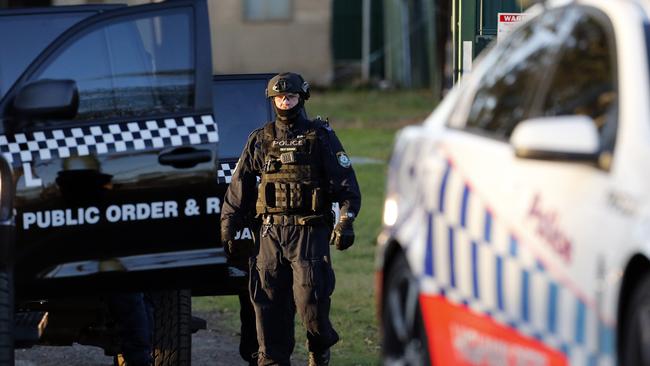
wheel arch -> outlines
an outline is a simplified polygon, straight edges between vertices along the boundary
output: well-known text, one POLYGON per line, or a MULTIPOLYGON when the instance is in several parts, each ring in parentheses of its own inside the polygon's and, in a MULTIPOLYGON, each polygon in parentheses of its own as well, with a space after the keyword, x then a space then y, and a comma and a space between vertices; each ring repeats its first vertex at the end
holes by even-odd
POLYGON ((650 261, 645 255, 637 253, 630 259, 625 268, 621 284, 619 295, 617 311, 617 330, 616 345, 618 360, 620 363, 621 351, 624 341, 623 337, 624 331, 623 327, 625 323, 626 316, 629 315, 627 310, 633 293, 639 282, 643 278, 645 274, 650 273, 650 261))
POLYGON ((15 186, 12 167, 7 161, 4 156, 0 155, 0 269, 6 269, 13 270, 14 261, 15 237, 15 223, 13 215, 14 204, 15 186))
MULTIPOLYGON (((392 266, 395 259, 399 255, 404 255, 404 249, 400 243, 396 239, 391 239, 387 245, 384 251, 383 263, 382 267, 383 273, 381 285, 382 289, 385 287, 386 275, 388 271, 392 266)), ((382 291, 382 298, 381 300, 383 305, 383 299, 385 294, 382 291)))
POLYGON ((375 284, 376 297, 375 300, 377 320, 381 327, 381 320, 385 299, 385 288, 388 271, 389 271, 395 259, 401 253, 403 253, 403 248, 394 238, 389 239, 381 253, 378 257, 379 261, 377 262, 375 284))
MULTIPOLYGON (((386 364, 402 364, 395 360, 400 360, 404 357, 410 361, 406 365, 431 365, 433 361, 431 357, 430 344, 421 308, 419 282, 413 272, 404 247, 397 241, 393 239, 386 244, 382 266, 384 273, 381 284, 383 289, 379 299, 379 319, 382 350, 382 358, 386 364), (404 339, 397 341, 394 328, 384 323, 385 319, 396 319, 392 317, 386 317, 385 307, 393 303, 393 296, 389 296, 390 288, 395 285, 395 274, 403 280, 407 277, 413 278, 412 284, 417 290, 415 301, 406 301, 400 309, 404 310, 408 304, 416 305, 415 316, 411 319, 413 323, 405 329, 409 329, 406 344, 404 339), (408 276, 400 276, 404 271, 409 272, 408 276), (394 347, 399 343, 399 347, 394 347)), ((403 325, 410 324, 404 320, 403 325)))

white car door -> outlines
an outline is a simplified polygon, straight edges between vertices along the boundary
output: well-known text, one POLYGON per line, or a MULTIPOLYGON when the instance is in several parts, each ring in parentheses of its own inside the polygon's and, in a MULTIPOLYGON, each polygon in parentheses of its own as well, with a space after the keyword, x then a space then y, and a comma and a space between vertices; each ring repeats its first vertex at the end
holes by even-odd
POLYGON ((588 138, 583 134, 577 134, 565 125, 555 129, 555 151, 541 159, 519 157, 513 161, 514 181, 518 188, 522 206, 514 223, 520 230, 521 244, 543 263, 541 270, 530 272, 528 281, 534 284, 521 297, 538 298, 529 307, 531 321, 557 344, 566 345, 572 364, 586 363, 589 353, 609 362, 615 361, 614 349, 618 296, 612 285, 619 276, 621 258, 628 255, 626 246, 633 244, 634 200, 643 197, 635 192, 621 166, 621 153, 617 147, 620 114, 619 103, 619 74, 617 53, 626 45, 616 44, 613 25, 606 15, 591 8, 577 8, 578 20, 560 51, 554 72, 549 74, 533 114, 542 117, 539 122, 570 123, 575 116, 587 116, 596 137, 597 147, 592 156, 569 154, 588 138))
MULTIPOLYGON (((448 230, 450 273, 449 284, 458 295, 506 326, 541 342, 545 348, 559 352, 568 358, 571 364, 586 364, 591 357, 613 357, 613 324, 610 319, 603 319, 599 283, 605 272, 604 249, 623 235, 625 217, 611 209, 610 174, 607 164, 613 153, 618 117, 615 54, 611 26, 604 15, 576 7, 568 7, 535 19, 524 27, 511 39, 510 52, 504 52, 492 68, 482 76, 462 118, 459 129, 446 134, 442 148, 449 161, 449 168, 442 185, 448 192, 440 196, 450 202, 444 216, 455 225, 448 230), (519 157, 509 139, 523 121, 541 117, 537 122, 574 122, 576 114, 586 116, 596 125, 594 139, 601 144, 592 154, 567 154, 581 141, 590 139, 576 132, 577 141, 563 141, 572 130, 560 125, 550 143, 565 146, 569 149, 556 154, 535 154, 523 149, 519 157), (597 152, 602 159, 600 166, 597 152)), ((529 130, 534 136, 539 130, 529 130)))
MULTIPOLYGON (((466 82, 463 96, 448 124, 450 128, 439 136, 437 151, 445 162, 439 172, 438 200, 431 230, 432 253, 425 252, 425 275, 431 275, 445 297, 496 320, 499 325, 494 328, 486 325, 481 331, 500 339, 516 333, 526 335, 533 343, 520 339, 516 342, 532 354, 569 359, 572 364, 586 364, 588 358, 601 353, 611 357, 612 326, 599 321, 596 282, 598 262, 594 260, 587 264, 580 261, 587 252, 604 245, 608 237, 618 235, 615 229, 606 233, 592 229, 594 225, 614 222, 608 212, 605 191, 610 173, 596 165, 596 161, 547 159, 525 159, 518 157, 508 139, 521 121, 542 115, 585 114, 597 121, 604 147, 611 146, 605 156, 613 150, 612 131, 616 126, 616 90, 609 31, 596 20, 577 7, 568 7, 546 13, 524 25, 498 50, 484 60, 466 82), (571 100, 569 91, 553 91, 563 86, 575 90, 574 106, 555 104, 571 100), (598 89, 592 91, 584 89, 598 81, 598 89), (570 112, 557 113, 561 107, 573 107, 570 112), (583 110, 592 107, 594 116, 583 110), (432 258, 432 264, 427 268, 427 258, 432 258)), ((463 319, 456 318, 449 335, 452 343, 462 339, 462 329, 478 328, 467 320, 467 328, 463 328, 463 319)))

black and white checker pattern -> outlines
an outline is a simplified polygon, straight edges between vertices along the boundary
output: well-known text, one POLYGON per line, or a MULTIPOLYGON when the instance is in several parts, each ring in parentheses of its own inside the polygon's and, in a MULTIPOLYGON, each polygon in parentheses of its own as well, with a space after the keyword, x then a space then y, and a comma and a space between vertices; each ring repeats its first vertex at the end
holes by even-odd
POLYGON ((10 135, 0 135, 0 151, 9 162, 15 165, 40 160, 48 160, 56 158, 66 158, 72 156, 100 155, 110 153, 143 150, 158 148, 218 142, 218 128, 211 115, 202 116, 164 119, 78 127, 40 131, 10 135))
POLYGON ((231 180, 237 166, 237 161, 232 162, 221 162, 217 174, 217 183, 222 184, 222 183, 229 184, 231 180))

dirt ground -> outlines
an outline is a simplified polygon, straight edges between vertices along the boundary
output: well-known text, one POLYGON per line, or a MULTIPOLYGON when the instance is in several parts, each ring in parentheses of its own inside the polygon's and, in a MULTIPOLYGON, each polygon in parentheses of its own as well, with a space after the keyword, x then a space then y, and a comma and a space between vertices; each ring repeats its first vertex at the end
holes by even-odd
MULTIPOLYGON (((219 325, 220 321, 218 311, 208 313, 195 313, 195 315, 207 320, 207 330, 201 330, 194 334, 192 340, 192 366, 232 366, 247 365, 240 357, 238 351, 238 335, 222 330, 219 325)), ((24 350, 16 350, 16 366, 113 366, 112 357, 105 356, 102 349, 96 347, 75 345, 71 347, 55 347, 39 346, 24 350)))

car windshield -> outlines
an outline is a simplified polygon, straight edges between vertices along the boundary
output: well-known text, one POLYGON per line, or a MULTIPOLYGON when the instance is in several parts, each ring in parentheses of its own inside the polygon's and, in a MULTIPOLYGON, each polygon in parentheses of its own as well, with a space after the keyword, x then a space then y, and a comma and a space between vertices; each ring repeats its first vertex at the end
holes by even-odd
POLYGON ((0 47, 2 51, 0 58, 0 101, 8 90, 31 63, 46 47, 67 29, 81 20, 94 14, 94 11, 78 11, 64 14, 48 12, 37 14, 30 14, 0 13, 0 47))
POLYGON ((240 156, 249 134, 254 130, 262 126, 272 118, 270 105, 264 94, 267 81, 261 78, 247 80, 225 79, 215 81, 213 89, 213 105, 215 118, 218 124, 220 137, 219 146, 219 158, 236 158, 240 156))

